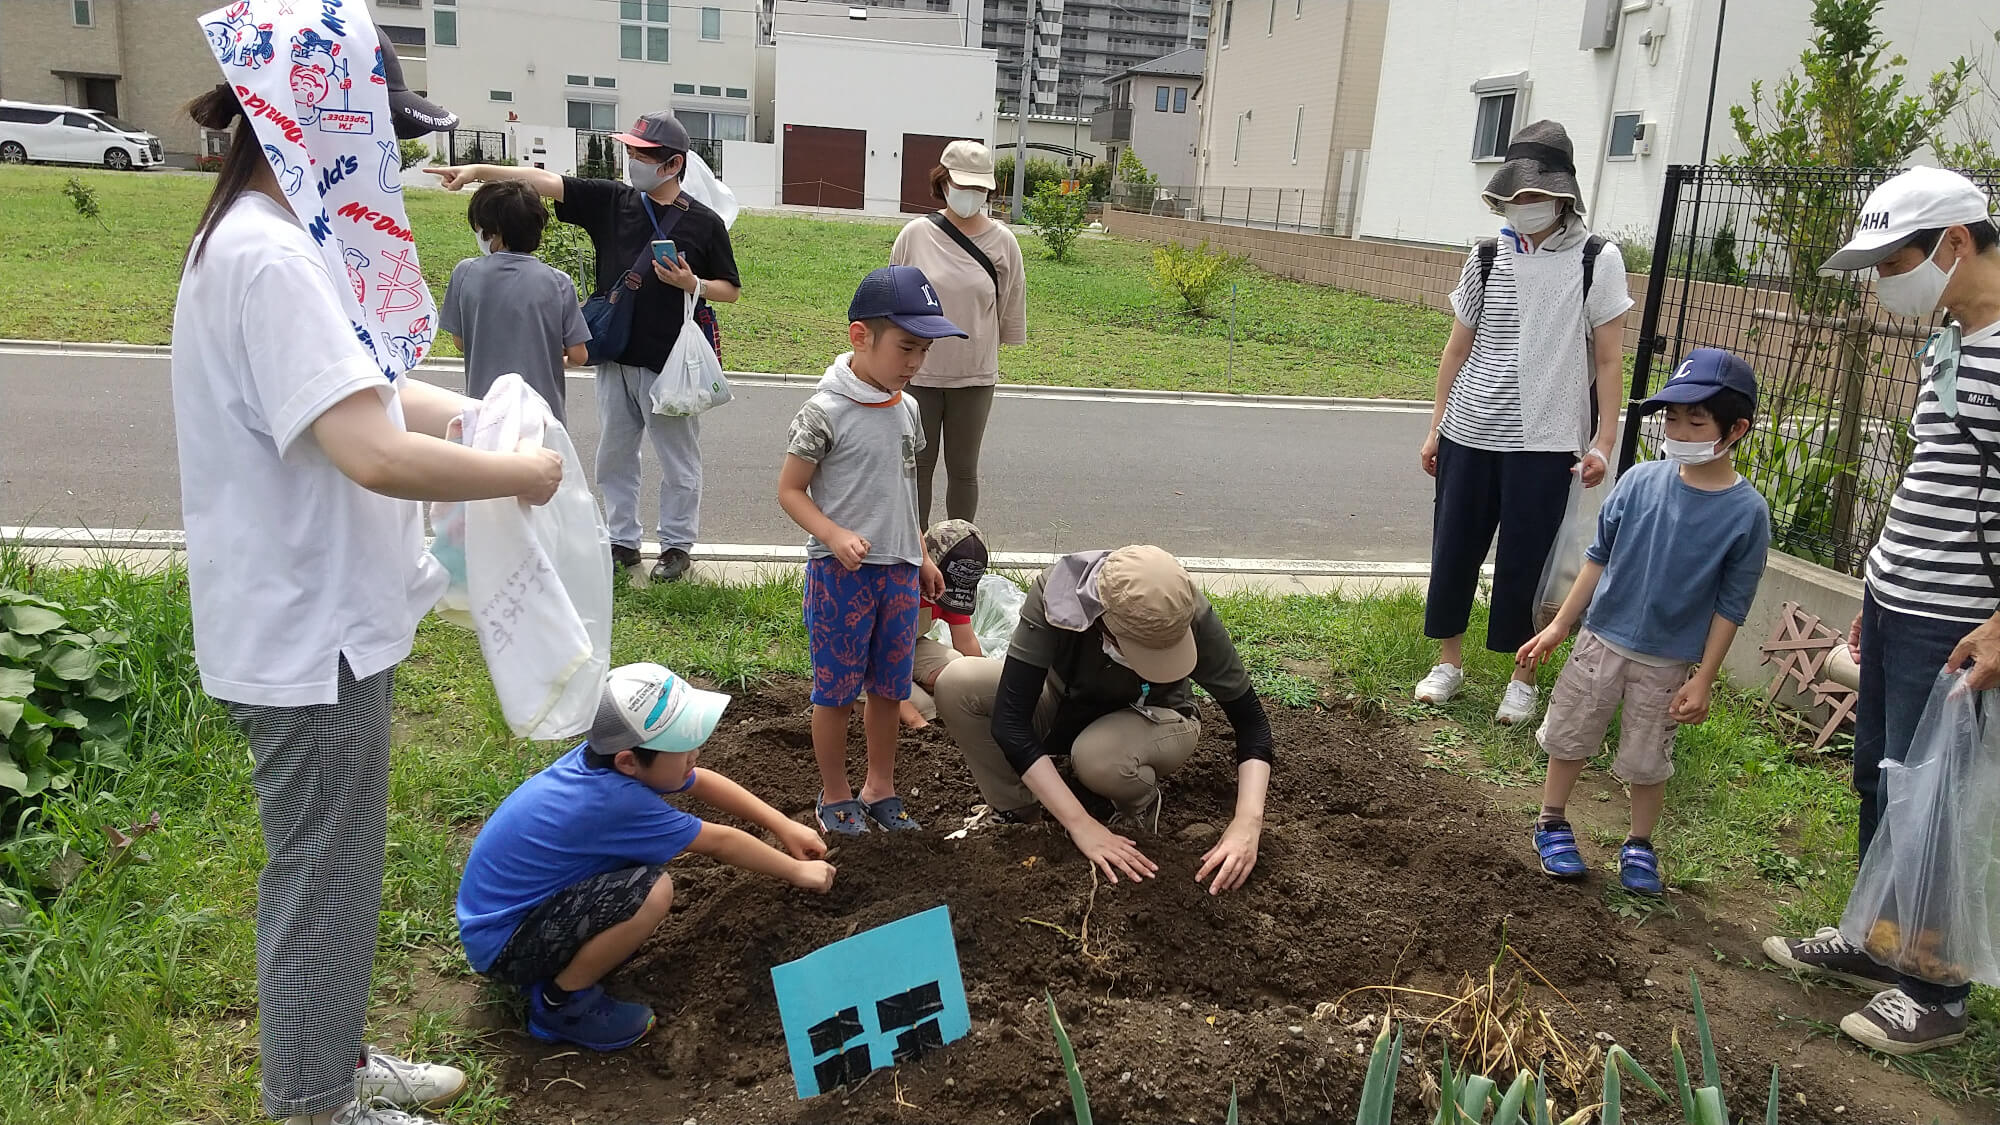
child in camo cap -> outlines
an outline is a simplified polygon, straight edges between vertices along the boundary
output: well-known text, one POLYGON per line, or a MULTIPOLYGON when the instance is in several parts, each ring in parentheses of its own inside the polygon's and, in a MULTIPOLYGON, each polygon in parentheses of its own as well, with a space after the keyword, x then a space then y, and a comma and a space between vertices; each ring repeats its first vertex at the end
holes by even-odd
POLYGON ((925 535, 925 551, 944 577, 944 591, 936 600, 925 599, 920 607, 919 632, 914 658, 912 694, 900 709, 903 724, 913 729, 923 729, 938 716, 931 692, 943 667, 962 656, 983 656, 981 645, 971 622, 977 588, 988 567, 988 550, 978 529, 970 521, 953 519, 934 525, 925 535), (934 620, 943 620, 950 629, 951 645, 945 646, 927 636, 934 620))

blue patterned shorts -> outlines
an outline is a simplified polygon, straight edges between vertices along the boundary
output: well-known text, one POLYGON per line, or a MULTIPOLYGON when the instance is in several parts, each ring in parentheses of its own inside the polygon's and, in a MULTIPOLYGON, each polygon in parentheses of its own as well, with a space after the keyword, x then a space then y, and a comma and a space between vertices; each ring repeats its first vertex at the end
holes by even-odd
POLYGON ((919 567, 907 564, 865 564, 856 571, 849 571, 834 557, 817 557, 808 562, 804 598, 804 613, 814 670, 812 703, 837 708, 855 703, 862 692, 897 701, 909 698, 920 607, 919 567))

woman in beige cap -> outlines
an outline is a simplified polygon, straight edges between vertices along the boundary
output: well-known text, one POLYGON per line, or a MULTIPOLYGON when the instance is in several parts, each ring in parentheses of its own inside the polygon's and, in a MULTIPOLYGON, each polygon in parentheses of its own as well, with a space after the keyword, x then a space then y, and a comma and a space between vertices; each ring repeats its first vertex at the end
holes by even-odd
POLYGON ((926 443, 918 455, 919 523, 929 526, 936 464, 942 448, 947 474, 946 513, 949 519, 975 521, 978 503, 980 450, 999 377, 999 345, 1025 343, 1025 289, 1022 256, 1013 232, 987 215, 988 200, 996 185, 993 154, 978 141, 956 140, 947 146, 931 176, 932 195, 946 206, 907 224, 893 244, 890 264, 917 266, 933 284, 946 316, 968 333, 967 339, 937 340, 908 390, 919 405, 926 443))
POLYGON ((1115 833, 1084 808, 1050 758, 1068 755, 1076 781, 1108 802, 1126 825, 1158 820, 1161 780, 1180 769, 1198 746, 1201 722, 1189 683, 1198 684, 1220 705, 1235 731, 1238 792, 1234 815, 1218 842, 1206 852, 1195 876, 1217 894, 1241 886, 1256 864, 1272 758, 1270 724, 1229 634, 1179 562, 1159 547, 1142 545, 1062 556, 1030 587, 1004 663, 983 657, 952 660, 938 675, 935 692, 938 715, 965 757, 986 802, 1005 821, 1037 820, 1044 809, 1063 825, 1078 848, 1111 881, 1152 877, 1158 870, 1130 838, 1115 833))

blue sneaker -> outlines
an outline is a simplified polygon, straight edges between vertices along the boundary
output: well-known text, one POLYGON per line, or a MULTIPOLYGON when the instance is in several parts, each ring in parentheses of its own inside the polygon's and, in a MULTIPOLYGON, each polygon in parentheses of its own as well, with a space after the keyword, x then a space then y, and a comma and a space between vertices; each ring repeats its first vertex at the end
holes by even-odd
POLYGON ((1534 839, 1542 870, 1551 877, 1568 880, 1581 879, 1588 871, 1578 848, 1574 831, 1566 821, 1553 821, 1545 824, 1537 823, 1534 839))
POLYGON ((880 831, 914 831, 920 829, 920 824, 906 812, 900 797, 890 796, 870 804, 864 804, 863 808, 868 818, 880 831))
POLYGON ((1664 888, 1660 875, 1657 856, 1649 843, 1628 840, 1620 850, 1620 883, 1627 890, 1635 893, 1657 896, 1663 894, 1664 888))
POLYGON ((558 1008, 552 1008, 545 1001, 542 985, 528 988, 528 1032, 536 1039, 549 1042, 565 1042, 601 1052, 615 1051, 631 1046, 649 1032, 655 1021, 655 1014, 647 1005, 615 1000, 597 986, 573 993, 568 1001, 558 1008))
POLYGON ((852 798, 844 801, 826 802, 822 794, 815 807, 816 818, 824 831, 829 834, 844 836, 858 836, 866 833, 869 829, 866 813, 866 807, 860 800, 852 798))

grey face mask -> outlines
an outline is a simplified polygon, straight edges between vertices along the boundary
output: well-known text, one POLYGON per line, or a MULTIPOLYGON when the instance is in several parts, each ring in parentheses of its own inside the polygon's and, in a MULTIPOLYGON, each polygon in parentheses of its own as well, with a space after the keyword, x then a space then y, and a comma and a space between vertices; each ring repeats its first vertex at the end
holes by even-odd
POLYGON ((628 156, 627 167, 627 176, 629 184, 642 192, 650 193, 668 181, 679 178, 679 172, 666 172, 664 164, 655 164, 633 159, 628 156))

